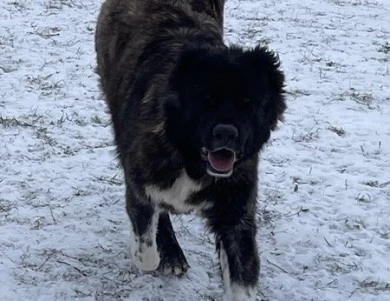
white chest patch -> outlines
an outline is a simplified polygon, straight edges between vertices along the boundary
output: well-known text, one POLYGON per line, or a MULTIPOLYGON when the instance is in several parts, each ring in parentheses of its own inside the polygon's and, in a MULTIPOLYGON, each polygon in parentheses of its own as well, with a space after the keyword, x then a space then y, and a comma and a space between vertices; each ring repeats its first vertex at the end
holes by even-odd
POLYGON ((156 202, 158 204, 166 205, 171 207, 175 209, 178 213, 187 213, 197 208, 191 204, 187 204, 186 201, 192 194, 201 190, 201 184, 197 183, 188 177, 187 173, 184 170, 181 175, 176 179, 174 183, 170 188, 166 189, 162 189, 154 185, 149 185, 145 187, 145 191, 148 197, 150 197, 152 201, 156 202))

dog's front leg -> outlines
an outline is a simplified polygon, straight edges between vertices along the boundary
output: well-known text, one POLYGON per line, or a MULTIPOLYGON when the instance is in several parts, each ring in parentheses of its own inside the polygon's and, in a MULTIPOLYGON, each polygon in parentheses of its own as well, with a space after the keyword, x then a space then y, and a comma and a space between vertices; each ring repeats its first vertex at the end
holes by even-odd
POLYGON ((156 238, 158 219, 159 221, 159 213, 149 199, 136 198, 133 193, 127 187, 126 200, 127 204, 126 207, 130 220, 131 235, 130 246, 131 253, 135 266, 139 269, 145 271, 150 271, 154 270, 159 266, 160 260, 160 256, 157 247, 156 238))
POLYGON ((259 256, 255 239, 256 235, 255 208, 248 210, 231 210, 228 205, 223 208, 213 210, 209 217, 209 224, 216 237, 216 246, 220 261, 221 268, 226 294, 227 301, 256 301, 257 286, 259 274, 259 256))
POLYGON ((255 238, 253 231, 241 229, 232 229, 230 230, 224 230, 217 241, 217 248, 219 252, 219 256, 222 274, 226 295, 228 301, 256 301, 257 284, 259 275, 259 258, 255 238))

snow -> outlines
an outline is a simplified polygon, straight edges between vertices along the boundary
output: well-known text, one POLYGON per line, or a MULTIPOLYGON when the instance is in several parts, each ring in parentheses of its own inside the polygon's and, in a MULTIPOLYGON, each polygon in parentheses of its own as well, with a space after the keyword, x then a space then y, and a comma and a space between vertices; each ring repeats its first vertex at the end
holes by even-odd
MULTIPOLYGON (((261 277, 258 300, 332 300, 390 300, 390 63, 390 2, 386 0, 293 0, 285 1, 263 0, 227 0, 225 32, 226 41, 251 47, 259 43, 267 44, 278 52, 287 78, 287 95, 288 109, 285 120, 262 155, 260 187, 258 244, 261 255, 261 277)), ((129 255, 129 223, 124 208, 122 176, 115 155, 109 115, 99 90, 95 73, 94 30, 101 1, 85 0, 4 0, 0 5, 0 300, 223 300, 223 287, 211 235, 205 231, 202 221, 191 215, 174 217, 174 227, 192 269, 182 278, 162 276, 155 272, 142 274, 131 265, 129 255)))

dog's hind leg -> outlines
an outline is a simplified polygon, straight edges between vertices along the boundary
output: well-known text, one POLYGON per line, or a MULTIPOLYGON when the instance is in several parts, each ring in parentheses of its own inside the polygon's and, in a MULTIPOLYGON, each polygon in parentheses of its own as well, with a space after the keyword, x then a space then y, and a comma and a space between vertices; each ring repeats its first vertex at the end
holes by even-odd
POLYGON ((143 201, 136 199, 127 187, 126 198, 127 196, 127 205, 126 207, 130 220, 131 235, 130 248, 134 263, 137 268, 144 271, 151 271, 156 269, 160 262, 160 256, 157 247, 156 238, 158 219, 159 221, 159 213, 150 201, 143 201))
POLYGON ((168 213, 161 213, 158 222, 157 243, 158 251, 159 249, 161 259, 159 269, 161 269, 164 274, 182 275, 188 270, 189 266, 186 259, 184 254, 177 240, 171 223, 170 218, 168 213))

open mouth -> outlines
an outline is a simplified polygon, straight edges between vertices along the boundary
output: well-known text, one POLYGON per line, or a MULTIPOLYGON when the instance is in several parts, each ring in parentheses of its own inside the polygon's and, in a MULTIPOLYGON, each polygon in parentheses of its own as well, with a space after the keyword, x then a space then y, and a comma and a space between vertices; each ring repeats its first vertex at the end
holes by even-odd
POLYGON ((201 150, 202 156, 207 163, 207 173, 212 176, 219 177, 228 177, 232 175, 233 171, 234 164, 237 159, 236 153, 230 149, 224 148, 212 151, 208 151, 204 148, 201 150))

